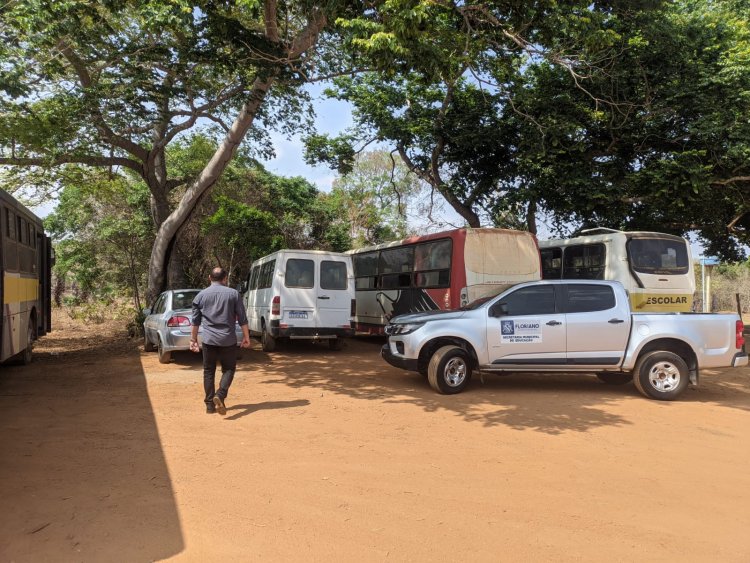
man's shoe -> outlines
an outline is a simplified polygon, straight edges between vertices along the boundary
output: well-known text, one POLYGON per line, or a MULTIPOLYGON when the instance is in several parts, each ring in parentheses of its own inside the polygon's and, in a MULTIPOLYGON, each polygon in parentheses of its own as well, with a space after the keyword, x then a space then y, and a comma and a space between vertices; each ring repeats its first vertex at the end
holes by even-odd
POLYGON ((216 410, 215 406, 211 404, 212 405, 206 405, 206 412, 209 414, 215 414, 216 412, 216 410))
POLYGON ((219 414, 224 415, 226 415, 226 408, 224 403, 221 397, 215 395, 213 398, 213 402, 215 407, 219 414))

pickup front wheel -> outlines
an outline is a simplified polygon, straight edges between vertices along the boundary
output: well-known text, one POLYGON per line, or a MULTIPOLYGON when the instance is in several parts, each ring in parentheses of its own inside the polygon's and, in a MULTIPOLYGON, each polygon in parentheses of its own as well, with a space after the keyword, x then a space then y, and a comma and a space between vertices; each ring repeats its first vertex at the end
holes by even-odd
POLYGON ((444 346, 437 350, 431 358, 428 366, 427 375, 430 386, 440 394, 456 394, 461 392, 468 386, 471 376, 471 370, 469 357, 465 350, 456 346, 444 346))
POLYGON ((679 355, 665 351, 654 351, 646 354, 638 360, 635 368, 633 380, 636 387, 643 395, 650 398, 668 401, 676 399, 687 387, 689 383, 689 371, 686 363, 679 355))

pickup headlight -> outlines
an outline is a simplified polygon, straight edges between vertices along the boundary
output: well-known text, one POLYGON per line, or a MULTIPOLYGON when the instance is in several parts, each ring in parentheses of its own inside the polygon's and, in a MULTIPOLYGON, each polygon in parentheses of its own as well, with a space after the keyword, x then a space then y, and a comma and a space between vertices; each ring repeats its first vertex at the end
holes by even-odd
POLYGON ((407 323, 405 324, 392 324, 388 326, 388 330, 386 331, 388 335, 404 335, 409 334, 417 330, 422 327, 425 323, 407 323))

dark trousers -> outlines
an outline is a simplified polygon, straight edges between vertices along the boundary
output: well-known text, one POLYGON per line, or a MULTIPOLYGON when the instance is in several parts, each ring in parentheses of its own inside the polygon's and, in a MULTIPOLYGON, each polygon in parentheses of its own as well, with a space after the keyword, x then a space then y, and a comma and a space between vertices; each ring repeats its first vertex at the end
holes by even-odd
POLYGON ((218 346, 203 344, 203 356, 205 403, 208 405, 213 405, 213 399, 214 395, 219 396, 222 400, 226 399, 235 374, 237 358, 237 345, 225 346, 218 346), (222 372, 219 389, 215 390, 215 374, 218 361, 221 364, 222 372))

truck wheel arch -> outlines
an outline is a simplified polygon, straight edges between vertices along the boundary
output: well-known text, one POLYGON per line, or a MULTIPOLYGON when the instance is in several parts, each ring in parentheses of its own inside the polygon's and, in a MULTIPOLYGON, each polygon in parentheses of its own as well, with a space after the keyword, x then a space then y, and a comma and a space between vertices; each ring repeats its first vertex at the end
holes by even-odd
POLYGON ((671 352, 681 357, 687 365, 689 372, 689 376, 690 382, 694 385, 698 385, 698 371, 697 354, 687 342, 678 339, 670 338, 660 338, 648 342, 638 351, 636 359, 636 364, 646 355, 655 351, 660 351, 671 352))
POLYGON ((478 358, 474 347, 467 341, 461 338, 449 336, 437 337, 425 343, 420 350, 418 358, 418 372, 426 377, 428 367, 430 360, 434 353, 444 346, 458 346, 466 351, 472 363, 472 369, 478 368, 478 358))

